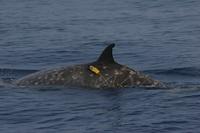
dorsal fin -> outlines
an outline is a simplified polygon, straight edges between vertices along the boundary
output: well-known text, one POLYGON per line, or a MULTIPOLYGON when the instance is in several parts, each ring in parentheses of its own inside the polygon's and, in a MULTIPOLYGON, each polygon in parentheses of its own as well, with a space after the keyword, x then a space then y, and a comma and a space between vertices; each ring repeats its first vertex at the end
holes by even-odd
POLYGON ((106 63, 116 63, 114 60, 112 52, 112 48, 116 45, 113 43, 107 46, 99 57, 97 61, 97 62, 106 63))

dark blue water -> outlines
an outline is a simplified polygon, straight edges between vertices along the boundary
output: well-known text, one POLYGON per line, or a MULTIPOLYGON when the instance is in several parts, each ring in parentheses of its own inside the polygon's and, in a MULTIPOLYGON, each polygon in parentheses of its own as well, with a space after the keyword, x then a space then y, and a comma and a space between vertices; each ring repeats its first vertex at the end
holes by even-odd
POLYGON ((86 1, 80 0, 0 0, 0 133, 14 133, 18 132, 23 133, 53 133, 57 132, 62 133, 98 133, 107 132, 128 133, 132 132, 143 133, 167 132, 182 133, 197 133, 200 129, 200 58, 200 1, 196 0, 183 0, 179 1, 173 0, 125 0, 121 1, 111 0, 90 0, 86 1), (57 87, 45 88, 20 88, 9 84, 9 82, 28 74, 41 69, 59 66, 90 62, 95 60, 108 42, 113 42, 117 44, 114 50, 114 55, 117 61, 136 69, 164 82, 172 88, 168 89, 161 89, 131 88, 114 90, 95 90, 79 88, 61 88, 57 87))

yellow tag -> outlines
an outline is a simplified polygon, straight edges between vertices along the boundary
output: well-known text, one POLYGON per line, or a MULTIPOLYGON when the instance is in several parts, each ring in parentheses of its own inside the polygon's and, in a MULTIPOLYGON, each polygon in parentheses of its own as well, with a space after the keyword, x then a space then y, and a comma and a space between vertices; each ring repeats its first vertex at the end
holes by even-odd
POLYGON ((89 65, 89 70, 93 72, 98 75, 100 74, 100 70, 97 68, 91 65, 90 67, 89 65))

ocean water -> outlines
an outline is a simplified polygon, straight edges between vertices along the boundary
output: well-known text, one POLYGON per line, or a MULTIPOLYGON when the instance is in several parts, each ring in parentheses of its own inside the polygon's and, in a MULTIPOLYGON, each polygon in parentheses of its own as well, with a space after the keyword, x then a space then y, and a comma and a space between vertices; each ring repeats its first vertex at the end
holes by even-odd
POLYGON ((196 0, 183 0, 179 1, 175 0, 125 0, 121 1, 111 0, 31 0, 1 0, 0 3, 0 133, 36 133, 53 133, 57 132, 62 133, 128 133, 132 132, 139 133, 155 133, 160 132, 165 133, 196 133, 200 131, 200 58, 200 1, 196 0), (170 89, 165 89, 155 88, 151 89, 143 88, 126 88, 118 89, 100 90, 81 88, 66 88, 53 87, 42 88, 38 87, 34 88, 29 87, 23 88, 11 85, 10 82, 30 73, 43 69, 60 66, 64 66, 94 61, 99 55, 104 48, 109 42, 116 43, 114 50, 114 57, 118 62, 143 72, 161 81, 170 86, 170 89))

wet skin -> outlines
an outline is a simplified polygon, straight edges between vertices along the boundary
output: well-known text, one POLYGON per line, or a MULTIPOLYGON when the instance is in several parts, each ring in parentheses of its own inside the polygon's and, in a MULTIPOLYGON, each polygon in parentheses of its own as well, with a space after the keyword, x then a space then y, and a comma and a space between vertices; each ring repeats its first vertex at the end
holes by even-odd
POLYGON ((17 85, 24 86, 47 86, 51 85, 62 86, 77 86, 95 88, 115 88, 130 87, 137 86, 154 87, 158 87, 162 86, 162 83, 147 76, 124 65, 118 64, 118 63, 114 61, 114 59, 112 55, 112 48, 116 45, 112 44, 105 48, 105 49, 97 61, 91 63, 85 64, 76 65, 67 67, 63 67, 49 70, 41 71, 31 74, 20 79, 15 82, 17 85), (90 65, 99 71, 99 73, 95 73, 95 71, 90 70, 90 65))

